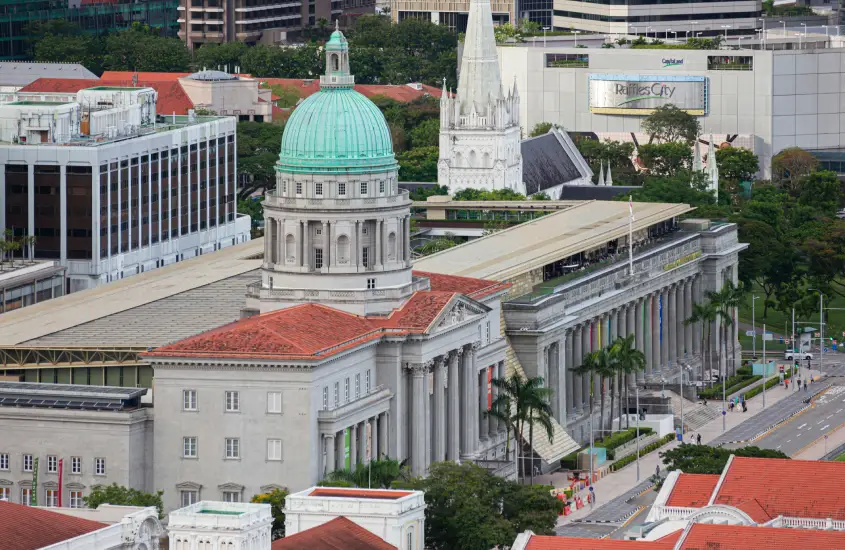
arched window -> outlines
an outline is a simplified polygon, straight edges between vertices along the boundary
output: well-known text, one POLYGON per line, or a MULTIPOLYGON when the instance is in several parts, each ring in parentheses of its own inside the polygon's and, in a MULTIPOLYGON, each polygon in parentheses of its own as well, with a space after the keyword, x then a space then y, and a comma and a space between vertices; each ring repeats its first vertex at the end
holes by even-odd
POLYGON ((336 71, 335 72, 339 70, 339 59, 337 54, 333 54, 331 57, 331 61, 332 71, 336 71))
POLYGON ((475 150, 470 151, 469 160, 469 167, 474 169, 477 165, 477 155, 475 150))
POLYGON ((458 152, 457 152, 455 156, 455 161, 456 167, 462 167, 464 161, 462 153, 458 152))
POLYGON ((388 237, 387 248, 387 252, 388 260, 395 260, 396 256, 396 236, 395 232, 390 232, 388 237))
POLYGON ((345 235, 341 235, 337 241, 337 252, 338 264, 348 264, 350 259, 350 249, 349 238, 345 235))
POLYGON ((490 154, 486 151, 483 156, 483 167, 487 168, 492 167, 492 164, 490 154))
POLYGON ((415 550, 414 541, 414 527, 409 527, 406 534, 406 543, 405 550, 415 550))
POLYGON ((296 258, 296 252, 295 239, 292 234, 287 234, 285 241, 285 259, 286 263, 294 263, 296 258))

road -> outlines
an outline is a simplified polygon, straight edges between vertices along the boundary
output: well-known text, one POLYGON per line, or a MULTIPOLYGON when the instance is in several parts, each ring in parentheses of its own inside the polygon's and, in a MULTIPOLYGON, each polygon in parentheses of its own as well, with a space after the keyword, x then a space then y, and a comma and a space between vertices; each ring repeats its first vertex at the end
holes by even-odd
POLYGON ((799 455, 803 450, 822 438, 826 434, 832 434, 845 424, 845 386, 841 385, 845 380, 838 378, 825 380, 836 384, 814 399, 810 407, 787 422, 775 429, 767 435, 751 443, 759 447, 782 451, 789 456, 799 455))

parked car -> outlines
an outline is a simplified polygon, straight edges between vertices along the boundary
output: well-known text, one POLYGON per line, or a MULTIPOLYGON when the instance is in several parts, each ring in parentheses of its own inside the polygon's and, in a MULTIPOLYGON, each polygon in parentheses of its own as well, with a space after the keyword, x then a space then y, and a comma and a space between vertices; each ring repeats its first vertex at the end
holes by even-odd
POLYGON ((784 359, 793 361, 797 359, 804 360, 813 360, 813 354, 809 352, 805 351, 796 351, 789 349, 785 351, 784 359))

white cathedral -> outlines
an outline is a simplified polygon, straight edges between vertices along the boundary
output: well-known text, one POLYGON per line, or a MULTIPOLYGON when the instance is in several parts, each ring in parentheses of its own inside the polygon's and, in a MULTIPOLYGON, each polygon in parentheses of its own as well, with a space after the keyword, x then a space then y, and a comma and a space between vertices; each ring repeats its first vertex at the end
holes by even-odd
POLYGON ((526 196, 542 191, 557 199, 561 198, 564 186, 592 184, 593 173, 566 132, 556 127, 544 135, 522 141, 520 122, 520 98, 515 81, 511 89, 505 89, 501 82, 490 0, 471 0, 467 28, 461 62, 457 94, 452 94, 444 87, 441 98, 438 173, 438 184, 447 186, 451 194, 466 188, 489 190, 509 189, 526 196))

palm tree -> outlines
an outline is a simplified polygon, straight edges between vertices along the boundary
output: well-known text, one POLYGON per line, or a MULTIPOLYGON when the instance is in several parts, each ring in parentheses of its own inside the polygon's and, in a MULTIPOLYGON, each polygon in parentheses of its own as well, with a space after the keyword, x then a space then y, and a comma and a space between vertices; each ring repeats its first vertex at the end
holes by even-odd
MULTIPOLYGON (((705 345, 706 344, 709 361, 709 367, 712 378, 712 349, 711 340, 712 324, 718 317, 718 310, 715 304, 711 300, 703 303, 694 303, 692 307, 692 312, 690 317, 684 321, 685 326, 696 323, 702 323, 702 353, 704 353, 705 345), (707 329, 705 333, 704 326, 707 329)), ((704 381, 704 360, 702 356, 701 365, 701 380, 704 381)))
MULTIPOLYGON (((629 385, 628 381, 629 375, 636 373, 645 369, 646 365, 646 359, 644 353, 636 348, 634 333, 624 337, 619 337, 612 345, 611 352, 615 358, 615 363, 619 371, 622 375, 622 379, 624 383, 626 410, 629 402, 629 385)), ((630 428, 630 417, 626 414, 627 427, 630 428)), ((622 430, 621 421, 621 410, 620 415, 619 429, 622 430)))
MULTIPOLYGON (((586 355, 582 365, 572 371, 589 376, 596 373, 600 378, 600 430, 604 430, 605 394, 604 389, 605 383, 605 379, 614 375, 615 371, 614 360, 608 348, 603 348, 586 355)), ((591 415, 594 405, 594 385, 590 383, 590 409, 591 415)), ((611 409, 613 404, 613 397, 611 394, 611 409)))
MULTIPOLYGON (((535 424, 540 424, 545 430, 551 442, 553 438, 552 411, 549 401, 552 395, 552 389, 544 387, 544 382, 542 377, 524 379, 516 373, 504 379, 493 379, 492 383, 500 390, 488 415, 504 420, 509 431, 510 429, 524 441, 524 431, 527 423, 529 431, 529 447, 533 455, 533 429, 535 424)), ((531 472, 533 482, 533 466, 531 472)))
POLYGON ((734 320, 734 312, 742 303, 744 293, 742 288, 735 285, 730 279, 723 286, 719 292, 709 294, 710 300, 715 303, 718 310, 718 315, 722 320, 722 328, 723 340, 727 353, 727 343, 730 339, 731 345, 731 357, 732 375, 736 375, 735 347, 736 343, 733 337, 728 337, 729 332, 728 329, 733 326, 734 320))

